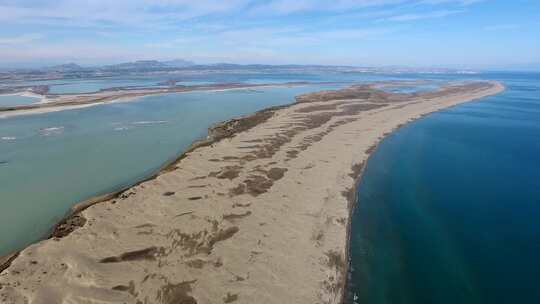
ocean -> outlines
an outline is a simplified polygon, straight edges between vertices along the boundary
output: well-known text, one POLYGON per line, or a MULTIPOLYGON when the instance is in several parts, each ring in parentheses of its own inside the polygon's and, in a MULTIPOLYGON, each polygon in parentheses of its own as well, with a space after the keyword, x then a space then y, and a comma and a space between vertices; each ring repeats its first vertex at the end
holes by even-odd
POLYGON ((507 86, 507 90, 501 94, 434 113, 405 126, 385 138, 371 157, 357 191, 358 200, 352 219, 351 242, 351 269, 348 290, 348 303, 393 304, 454 303, 540 303, 540 289, 537 284, 540 271, 540 140, 540 74, 524 73, 488 73, 477 77, 500 80, 507 86))

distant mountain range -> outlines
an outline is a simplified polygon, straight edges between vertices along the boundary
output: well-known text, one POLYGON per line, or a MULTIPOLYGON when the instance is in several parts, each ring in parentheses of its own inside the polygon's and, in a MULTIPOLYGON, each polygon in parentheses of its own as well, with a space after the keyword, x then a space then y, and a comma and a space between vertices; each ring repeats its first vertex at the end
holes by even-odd
POLYGON ((175 59, 177 60, 172 60, 161 62, 167 66, 172 67, 187 67, 194 66, 195 64, 194 62, 181 59, 175 59))
POLYGON ((83 67, 77 64, 73 63, 58 65, 43 68, 39 70, 51 72, 58 72, 62 73, 71 72, 98 71, 104 71, 111 72, 122 71, 126 72, 133 71, 156 71, 194 66, 195 63, 186 60, 179 59, 175 60, 166 61, 148 60, 142 60, 117 64, 95 67, 83 67))
POLYGON ((160 70, 164 70, 174 68, 183 68, 193 66, 195 65, 195 63, 180 59, 176 60, 167 61, 147 60, 143 60, 112 65, 105 66, 99 69, 101 70, 114 71, 143 71, 160 70))
POLYGON ((84 70, 84 68, 74 63, 69 63, 67 64, 57 65, 43 68, 43 70, 47 71, 64 72, 79 71, 84 70))
POLYGON ((216 63, 212 64, 197 64, 188 60, 177 59, 168 61, 148 60, 143 60, 100 66, 86 67, 73 63, 69 63, 41 68, 7 69, 0 71, 0 80, 5 79, 51 79, 74 78, 103 77, 130 74, 159 73, 233 73, 243 72, 264 73, 307 73, 329 72, 342 73, 372 73, 395 74, 420 73, 476 73, 469 69, 450 69, 438 67, 432 68, 420 68, 391 66, 381 67, 338 66, 289 64, 285 65, 251 64, 216 63))
MULTIPOLYGON (((342 66, 306 65, 278 65, 256 64, 241 64, 223 63, 207 64, 201 65, 190 61, 179 59, 166 61, 148 60, 142 60, 102 66, 84 67, 74 63, 70 63, 52 66, 36 69, 24 69, 25 72, 53 73, 66 74, 112 73, 141 72, 153 72, 183 70, 187 69, 192 70, 268 70, 283 69, 287 70, 296 69, 317 69, 321 70, 328 69, 359 69, 354 67, 342 66)), ((373 68, 359 68, 364 70, 373 68)))
POLYGON ((56 77, 83 77, 113 75, 127 73, 164 72, 170 72, 187 70, 192 71, 223 71, 248 70, 261 72, 281 70, 284 71, 317 71, 315 70, 324 71, 332 70, 342 72, 393 73, 471 73, 475 71, 540 71, 540 63, 521 64, 492 66, 488 67, 480 66, 463 67, 455 66, 450 68, 440 67, 420 67, 390 66, 374 67, 314 65, 288 64, 283 65, 216 63, 212 64, 198 64, 187 60, 179 59, 174 60, 163 61, 153 60, 141 60, 101 66, 81 66, 75 63, 70 63, 39 68, 1 68, 0 73, 12 73, 34 75, 42 75, 45 77, 55 77, 53 75, 57 75, 56 77))

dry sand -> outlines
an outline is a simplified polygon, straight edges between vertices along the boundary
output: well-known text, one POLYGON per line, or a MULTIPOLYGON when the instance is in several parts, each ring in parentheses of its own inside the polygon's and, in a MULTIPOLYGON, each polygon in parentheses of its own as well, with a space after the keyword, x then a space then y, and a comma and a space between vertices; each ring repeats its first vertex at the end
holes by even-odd
POLYGON ((501 92, 505 88, 495 81, 443 87, 440 91, 415 94, 388 94, 363 86, 304 95, 294 105, 263 111, 242 119, 228 121, 212 129, 208 140, 197 144, 157 176, 89 207, 58 225, 52 238, 33 245, 22 251, 0 275, 0 303, 7 303, 250 303, 338 303, 342 301, 348 265, 348 230, 356 180, 373 148, 383 136, 401 125, 428 113, 501 92))

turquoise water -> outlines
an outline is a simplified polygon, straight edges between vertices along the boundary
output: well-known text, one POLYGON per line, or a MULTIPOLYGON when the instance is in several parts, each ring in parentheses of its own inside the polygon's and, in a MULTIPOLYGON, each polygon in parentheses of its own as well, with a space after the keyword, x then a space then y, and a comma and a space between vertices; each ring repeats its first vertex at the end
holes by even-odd
POLYGON ((540 303, 540 289, 538 283, 540 265, 540 74, 516 74, 491 73, 479 77, 503 80, 508 87, 506 92, 474 103, 469 103, 430 115, 402 128, 384 140, 369 160, 364 176, 358 188, 358 201, 352 220, 351 243, 352 268, 349 285, 349 303, 391 304, 456 303, 540 303))
POLYGON ((17 95, 0 95, 0 107, 22 105, 34 103, 39 101, 39 98, 17 95))
POLYGON ((272 106, 291 103, 296 95, 311 91, 336 88, 332 86, 309 85, 296 87, 260 88, 256 90, 235 90, 216 92, 196 92, 150 96, 132 102, 103 105, 82 109, 4 119, 0 120, 0 256, 26 245, 44 236, 47 232, 69 209, 73 204, 95 195, 105 193, 130 184, 147 175, 188 147, 195 140, 206 136, 208 127, 214 123, 272 106))

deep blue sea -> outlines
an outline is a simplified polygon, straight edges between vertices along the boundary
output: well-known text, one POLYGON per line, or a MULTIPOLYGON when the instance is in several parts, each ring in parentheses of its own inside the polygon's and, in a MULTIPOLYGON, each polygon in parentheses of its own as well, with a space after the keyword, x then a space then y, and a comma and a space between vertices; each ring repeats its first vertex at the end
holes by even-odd
POLYGON ((504 303, 511 304, 540 303, 540 74, 526 73, 488 73, 478 78, 502 80, 508 88, 504 93, 475 102, 463 104, 425 117, 403 127, 383 140, 368 162, 365 173, 358 187, 358 198, 352 221, 351 260, 352 270, 350 274, 348 303, 387 304, 431 304, 504 303))

